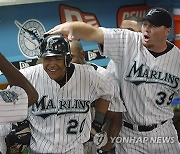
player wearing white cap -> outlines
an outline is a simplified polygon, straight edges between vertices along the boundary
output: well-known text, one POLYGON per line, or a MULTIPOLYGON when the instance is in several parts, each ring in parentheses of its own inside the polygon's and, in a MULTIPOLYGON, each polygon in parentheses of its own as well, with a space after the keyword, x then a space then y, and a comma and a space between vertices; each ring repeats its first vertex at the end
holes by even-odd
POLYGON ((4 123, 21 121, 28 117, 27 116, 28 106, 30 106, 34 103, 35 103, 38 98, 38 94, 34 87, 32 85, 15 67, 0 53, 0 69, 7 79, 8 83, 8 84, 12 86, 10 89, 0 90, 0 141, 1 139, 0 146, 0 152, 5 153, 6 149, 6 147, 4 141, 4 136, 8 134, 9 130, 11 129, 9 124, 5 125, 4 124, 4 123))
POLYGON ((172 122, 172 119, 174 114, 171 107, 171 102, 175 93, 179 93, 180 85, 180 50, 173 44, 166 40, 171 31, 172 19, 170 14, 167 10, 160 8, 152 8, 146 15, 142 24, 142 33, 136 33, 125 29, 109 28, 97 28, 82 22, 69 22, 58 25, 46 33, 53 34, 61 33, 68 36, 69 39, 81 39, 87 41, 93 41, 104 45, 104 54, 110 58, 116 63, 117 71, 117 77, 118 77, 122 94, 121 95, 127 110, 123 115, 124 124, 121 130, 120 136, 126 140, 113 140, 117 142, 116 153, 130 153, 136 154, 140 153, 163 154, 167 154, 171 153, 176 154, 180 154, 180 145, 177 137, 177 133, 172 122))
POLYGON ((0 90, 0 123, 3 122, 8 122, 19 121, 25 119, 27 116, 27 112, 28 106, 30 106, 37 100, 38 96, 38 94, 34 87, 31 84, 12 64, 0 53, 0 69, 7 79, 8 83, 12 86, 10 89, 0 90))

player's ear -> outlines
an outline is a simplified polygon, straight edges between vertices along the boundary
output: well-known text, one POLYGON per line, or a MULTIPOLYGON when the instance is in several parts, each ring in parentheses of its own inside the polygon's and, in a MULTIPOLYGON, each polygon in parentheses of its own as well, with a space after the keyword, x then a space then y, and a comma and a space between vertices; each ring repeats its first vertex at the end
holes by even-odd
POLYGON ((41 64, 42 63, 42 59, 43 58, 39 57, 36 62, 36 64, 41 64))
POLYGON ((168 37, 171 32, 171 28, 166 28, 166 36, 168 37))

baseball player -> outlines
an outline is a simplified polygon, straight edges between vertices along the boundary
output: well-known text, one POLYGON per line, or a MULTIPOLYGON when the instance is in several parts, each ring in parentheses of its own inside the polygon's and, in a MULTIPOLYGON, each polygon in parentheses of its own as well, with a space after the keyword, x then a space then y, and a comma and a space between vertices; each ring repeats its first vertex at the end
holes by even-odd
MULTIPOLYGON (((34 87, 31 84, 15 67, 0 53, 0 61, 1 61, 0 65, 0 69, 7 79, 9 85, 13 86, 17 86, 22 88, 17 88, 17 91, 22 91, 19 89, 25 89, 23 90, 27 93, 28 97, 28 106, 31 106, 38 98, 38 94, 34 87)), ((24 93, 23 91, 22 93, 24 93)))
POLYGON ((114 92, 112 84, 106 80, 106 78, 102 77, 96 72, 92 66, 74 64, 70 62, 71 58, 70 56, 69 45, 65 39, 60 35, 45 36, 40 47, 41 56, 42 60, 42 64, 35 65, 21 70, 21 73, 31 82, 38 92, 39 96, 39 100, 29 109, 28 119, 30 123, 31 138, 29 147, 30 153, 48 153, 75 154, 73 153, 83 154, 83 143, 89 139, 90 135, 91 122, 90 105, 93 101, 99 98, 110 100, 114 98, 114 92), (109 89, 113 89, 110 92, 109 89))
POLYGON ((28 117, 27 116, 28 106, 31 106, 38 98, 38 94, 37 92, 32 85, 15 67, 0 53, 0 69, 7 79, 9 84, 12 86, 10 89, 0 90, 0 153, 5 153, 6 149, 4 138, 9 132, 11 128, 10 124, 4 125, 4 123, 21 121, 28 117))
MULTIPOLYGON (((132 31, 139 32, 141 31, 142 21, 142 19, 135 16, 130 16, 126 18, 122 21, 121 26, 120 28, 124 29, 128 29, 132 31)), ((180 142, 180 117, 179 113, 174 111, 174 113, 173 122, 177 131, 179 140, 180 142)), ((109 63, 107 66, 107 70, 114 74, 115 76, 115 65, 113 61, 111 59, 109 63)))
POLYGON ((27 112, 28 106, 30 106, 37 100, 38 96, 37 92, 27 79, 3 56, 0 52, 0 69, 3 73, 7 79, 9 84, 12 86, 10 89, 2 90, 0 90, 0 123, 7 122, 19 121, 24 120, 27 116, 27 112))
MULTIPOLYGON (((125 109, 122 102, 120 102, 112 101, 109 106, 109 111, 108 109, 107 115, 105 112, 104 114, 101 125, 105 124, 104 123, 105 120, 106 122, 106 126, 110 127, 105 130, 109 133, 107 134, 109 138, 109 143, 105 146, 102 148, 107 150, 105 151, 112 149, 113 144, 112 143, 110 137, 116 137, 119 133, 122 124, 121 117, 121 112, 124 112, 125 110, 125 109), (106 118, 104 120, 105 115, 106 114, 106 118), (107 122, 109 123, 111 124, 107 124, 107 122)), ((85 59, 85 53, 81 44, 80 41, 72 41, 71 43, 70 41, 70 46, 72 61, 74 63, 82 64, 91 65, 95 68, 96 71, 106 77, 109 81, 110 82, 114 84, 115 91, 119 92, 119 88, 117 80, 114 76, 112 76, 110 72, 108 72, 105 68, 95 65, 96 64, 87 63, 85 59)), ((98 120, 96 119, 100 117, 98 117, 97 112, 99 112, 103 113, 103 111, 106 111, 106 109, 105 110, 101 110, 105 107, 106 108, 106 100, 99 99, 95 101, 95 111, 96 111, 94 120, 98 120), (104 104, 101 103, 104 102, 104 104)), ((88 142, 85 144, 87 152, 85 153, 94 154, 95 154, 97 150, 93 144, 91 143, 93 142, 88 142)), ((94 114, 93 110, 93 108, 91 113, 94 114)))
POLYGON ((82 22, 69 22, 58 25, 46 33, 53 34, 61 33, 61 34, 68 35, 69 40, 80 39, 87 41, 93 41, 103 45, 104 49, 104 54, 112 59, 116 63, 117 71, 117 75, 120 85, 122 98, 126 106, 127 112, 123 113, 123 126, 120 133, 121 138, 117 139, 119 140, 113 139, 116 143, 116 153, 136 153, 167 154, 171 153, 176 154, 180 154, 180 145, 177 137, 177 133, 172 122, 172 119, 174 114, 171 107, 171 102, 175 93, 178 93, 180 86, 180 50, 173 44, 166 40, 171 31, 172 19, 170 13, 166 10, 162 8, 152 8, 147 13, 143 21, 141 29, 142 33, 133 32, 125 29, 111 28, 97 28, 82 22))

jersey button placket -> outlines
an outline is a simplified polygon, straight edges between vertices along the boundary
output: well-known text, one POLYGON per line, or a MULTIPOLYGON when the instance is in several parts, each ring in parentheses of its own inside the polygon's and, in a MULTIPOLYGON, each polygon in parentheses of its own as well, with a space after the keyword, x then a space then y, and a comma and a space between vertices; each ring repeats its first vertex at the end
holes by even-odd
POLYGON ((59 146, 58 148, 59 139, 59 134, 58 136, 59 132, 58 134, 59 130, 59 123, 57 123, 55 122, 59 120, 59 119, 57 115, 53 115, 55 116, 54 120, 55 118, 54 123, 54 142, 53 153, 57 153, 58 151, 59 146))

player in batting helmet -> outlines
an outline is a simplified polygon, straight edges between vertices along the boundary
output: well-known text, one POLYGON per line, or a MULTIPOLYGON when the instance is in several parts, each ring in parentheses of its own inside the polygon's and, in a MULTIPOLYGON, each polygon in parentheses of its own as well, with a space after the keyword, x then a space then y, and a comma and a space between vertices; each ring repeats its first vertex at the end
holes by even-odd
POLYGON ((71 62, 71 58, 69 44, 65 38, 61 35, 45 35, 45 36, 41 43, 40 48, 40 57, 42 58, 47 57, 60 56, 64 56, 65 58, 65 65, 68 66, 69 66, 70 62, 71 62))

